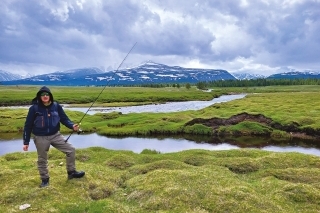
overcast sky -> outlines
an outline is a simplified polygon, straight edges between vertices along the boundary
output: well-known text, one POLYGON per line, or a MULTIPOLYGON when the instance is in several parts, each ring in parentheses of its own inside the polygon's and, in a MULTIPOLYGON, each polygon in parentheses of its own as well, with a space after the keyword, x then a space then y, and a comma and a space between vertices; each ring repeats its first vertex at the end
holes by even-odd
POLYGON ((133 45, 137 43, 121 68, 137 66, 149 60, 168 65, 192 68, 201 68, 224 69, 232 73, 243 71, 266 75, 291 69, 298 70, 311 70, 320 71, 320 0, 67 0, 1 0, 0 15, 0 70, 24 74, 28 73, 39 74, 85 67, 98 67, 106 70, 117 69, 119 65, 133 45))

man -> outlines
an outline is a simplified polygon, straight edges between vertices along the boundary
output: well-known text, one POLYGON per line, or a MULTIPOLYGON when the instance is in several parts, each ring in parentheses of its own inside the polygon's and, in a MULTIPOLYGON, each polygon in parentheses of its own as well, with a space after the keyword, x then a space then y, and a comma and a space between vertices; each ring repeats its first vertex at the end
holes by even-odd
POLYGON ((61 105, 54 101, 53 96, 49 88, 44 85, 37 93, 35 98, 31 101, 33 105, 30 108, 25 122, 23 134, 23 150, 28 151, 31 133, 32 132, 34 136, 34 142, 37 150, 38 158, 37 164, 41 180, 42 180, 40 187, 47 187, 49 184, 48 159, 48 152, 51 145, 62 152, 66 154, 66 166, 68 177, 68 179, 77 178, 82 178, 86 173, 82 171, 76 171, 75 164, 75 148, 70 143, 66 142, 64 138, 60 133, 60 122, 67 127, 75 131, 79 131, 79 126, 71 121, 65 113, 61 105))

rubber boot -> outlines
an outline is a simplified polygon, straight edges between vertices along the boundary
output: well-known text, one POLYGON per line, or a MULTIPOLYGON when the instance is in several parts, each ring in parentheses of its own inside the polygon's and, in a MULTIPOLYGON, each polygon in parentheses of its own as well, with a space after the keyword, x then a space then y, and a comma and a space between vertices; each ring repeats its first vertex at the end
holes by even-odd
POLYGON ((68 173, 68 179, 78 178, 82 178, 85 174, 85 172, 83 171, 70 171, 66 172, 68 173))
POLYGON ((40 188, 47 187, 49 186, 49 178, 43 178, 41 184, 40 183, 40 188))

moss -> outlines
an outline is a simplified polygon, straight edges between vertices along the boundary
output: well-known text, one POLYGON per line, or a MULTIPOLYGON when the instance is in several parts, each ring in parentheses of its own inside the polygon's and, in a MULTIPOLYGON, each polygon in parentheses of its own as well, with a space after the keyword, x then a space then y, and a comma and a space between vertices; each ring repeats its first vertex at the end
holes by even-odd
POLYGON ((244 121, 235 125, 223 127, 219 130, 222 132, 228 133, 231 135, 243 135, 241 136, 250 135, 256 135, 263 136, 270 135, 272 132, 272 128, 262 124, 256 122, 244 121))
MULTIPOLYGON (((78 149, 77 168, 86 171, 85 178, 68 180, 66 178, 65 168, 57 166, 50 167, 50 187, 43 189, 38 188, 40 180, 35 162, 38 155, 34 152, 30 152, 23 155, 16 153, 1 157, 0 186, 2 190, 0 198, 0 210, 4 212, 15 212, 18 206, 24 203, 31 203, 29 211, 42 212, 104 212, 222 212, 317 212, 320 198, 319 172, 320 164, 320 159, 314 156, 297 153, 279 153, 257 150, 247 149, 216 151, 202 150, 189 150, 173 153, 150 153, 138 154, 127 151, 117 151, 96 147, 85 149, 78 149), (7 162, 6 157, 12 159, 7 162)), ((60 162, 60 159, 50 158, 49 165, 60 162)), ((57 158, 56 152, 52 150, 52 156, 57 158)))
POLYGON ((184 128, 184 132, 188 134, 203 135, 212 135, 212 128, 206 126, 201 124, 196 124, 191 126, 187 126, 184 128))
POLYGON ((119 154, 119 155, 112 156, 111 158, 106 161, 106 165, 112 167, 119 169, 125 169, 134 165, 135 163, 135 159, 131 156, 123 154, 119 154))

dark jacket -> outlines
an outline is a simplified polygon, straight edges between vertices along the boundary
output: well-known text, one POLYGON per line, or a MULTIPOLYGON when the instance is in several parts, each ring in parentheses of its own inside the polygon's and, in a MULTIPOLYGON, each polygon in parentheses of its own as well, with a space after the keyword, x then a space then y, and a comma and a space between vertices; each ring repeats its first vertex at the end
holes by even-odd
POLYGON ((23 141, 24 145, 28 145, 30 141, 31 132, 37 136, 48 136, 53 135, 60 130, 60 122, 68 128, 73 129, 73 123, 68 117, 65 113, 61 105, 54 103, 53 95, 48 87, 44 86, 37 92, 36 97, 32 101, 32 105, 29 110, 24 127, 23 137, 23 141), (51 104, 48 106, 43 105, 41 98, 41 92, 49 92, 51 104))

